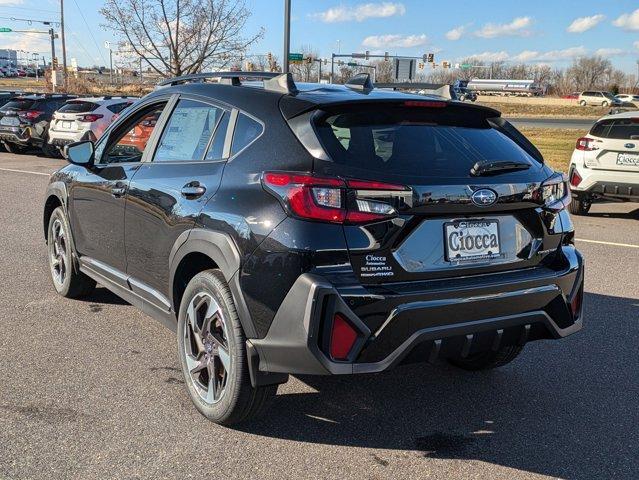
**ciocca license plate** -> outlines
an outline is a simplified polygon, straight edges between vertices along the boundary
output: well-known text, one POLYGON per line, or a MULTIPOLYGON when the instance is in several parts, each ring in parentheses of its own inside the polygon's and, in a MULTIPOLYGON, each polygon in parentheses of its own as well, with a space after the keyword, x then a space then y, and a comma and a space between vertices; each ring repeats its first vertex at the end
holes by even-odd
POLYGON ((445 243, 446 249, 446 259, 453 263, 472 261, 490 260, 501 256, 499 229, 499 224, 497 220, 464 220, 444 224, 445 243))
POLYGON ((617 157, 617 162, 616 160, 617 165, 632 166, 639 167, 639 154, 629 153, 619 153, 617 157))

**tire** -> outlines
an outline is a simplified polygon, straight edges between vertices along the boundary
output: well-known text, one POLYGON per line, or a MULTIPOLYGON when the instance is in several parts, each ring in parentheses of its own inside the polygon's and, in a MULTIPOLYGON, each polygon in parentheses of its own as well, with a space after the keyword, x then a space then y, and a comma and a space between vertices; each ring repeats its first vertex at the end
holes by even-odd
POLYGON ((488 370, 498 368, 507 364, 514 360, 524 348, 521 346, 505 346, 496 351, 490 351, 477 353, 464 358, 452 358, 448 360, 450 364, 467 371, 475 371, 488 370))
POLYGON ((222 425, 231 425, 250 420, 259 415, 269 401, 276 396, 277 385, 255 387, 251 386, 246 348, 246 339, 238 317, 231 293, 220 270, 207 270, 196 275, 188 284, 182 299, 179 313, 177 334, 178 354, 187 390, 192 401, 199 412, 212 422, 222 425))
POLYGON ((580 216, 587 215, 589 211, 591 206, 591 202, 587 200, 572 198, 570 203, 568 207, 569 213, 580 216))
POLYGON ((17 154, 22 154, 26 149, 26 148, 19 145, 13 144, 6 142, 3 143, 3 144, 5 148, 8 153, 17 154))
POLYGON ((56 146, 52 145, 48 142, 48 134, 43 144, 42 145, 41 149, 44 156, 52 158, 56 158, 60 157, 60 153, 58 148, 56 146))
POLYGON ((89 295, 95 288, 96 282, 75 268, 72 251, 72 244, 69 226, 62 207, 58 207, 52 212, 47 231, 47 243, 50 275, 54 286, 58 294, 68 298, 81 298, 89 295))

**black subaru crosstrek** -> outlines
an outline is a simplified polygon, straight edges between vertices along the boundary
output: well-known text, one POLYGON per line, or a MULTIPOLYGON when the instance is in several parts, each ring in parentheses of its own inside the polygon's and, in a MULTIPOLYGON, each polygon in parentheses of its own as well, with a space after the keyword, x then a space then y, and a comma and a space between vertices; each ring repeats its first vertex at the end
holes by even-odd
POLYGON ((68 165, 52 175, 44 207, 44 224, 52 281, 59 294, 73 298, 88 295, 99 283, 177 332, 178 354, 188 392, 199 411, 214 422, 232 424, 255 416, 289 374, 346 374, 380 372, 404 363, 445 359, 466 371, 494 368, 512 361, 528 341, 562 338, 581 329, 584 265, 574 245, 574 228, 566 208, 571 196, 564 177, 546 166, 539 151, 493 109, 449 100, 375 89, 367 76, 358 76, 346 85, 295 84, 289 75, 232 72, 189 76, 170 80, 129 108, 96 143, 82 142, 67 146, 68 165))

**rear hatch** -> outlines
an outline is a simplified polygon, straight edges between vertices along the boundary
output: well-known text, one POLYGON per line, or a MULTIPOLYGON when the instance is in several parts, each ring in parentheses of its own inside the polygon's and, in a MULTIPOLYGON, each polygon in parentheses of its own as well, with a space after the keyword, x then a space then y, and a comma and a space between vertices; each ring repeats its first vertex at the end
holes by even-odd
POLYGON ((639 173, 639 116, 631 117, 601 120, 595 124, 591 130, 590 135, 595 142, 589 142, 588 147, 595 155, 589 155, 587 166, 594 169, 639 173))
POLYGON ((55 112, 50 127, 53 131, 65 131, 74 132, 86 130, 93 121, 97 120, 96 116, 90 114, 100 106, 96 103, 78 100, 68 102, 55 112))
POLYGON ((353 225, 347 221, 344 230, 353 268, 363 283, 382 283, 432 279, 536 267, 558 248, 561 237, 553 232, 555 217, 541 213, 542 197, 552 201, 551 192, 564 198, 566 184, 544 165, 540 153, 494 110, 452 102, 408 100, 404 101, 339 104, 325 106, 311 115, 311 123, 329 159, 315 161, 315 175, 343 177, 349 186, 348 199, 353 208, 368 212, 389 212, 388 219, 353 225), (541 187, 552 176, 554 186, 541 187))
POLYGON ((29 111, 34 107, 36 103, 34 100, 17 98, 10 101, 0 108, 0 126, 17 127, 21 124, 21 120, 17 113, 22 112, 29 111))

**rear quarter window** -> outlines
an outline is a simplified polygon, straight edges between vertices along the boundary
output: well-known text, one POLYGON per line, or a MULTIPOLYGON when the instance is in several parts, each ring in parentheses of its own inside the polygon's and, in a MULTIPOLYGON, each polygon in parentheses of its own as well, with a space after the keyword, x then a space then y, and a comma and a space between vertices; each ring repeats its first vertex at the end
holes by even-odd
POLYGON ((262 124, 247 115, 240 113, 238 116, 233 136, 232 146, 231 151, 233 155, 244 149, 260 136, 263 130, 262 124))

